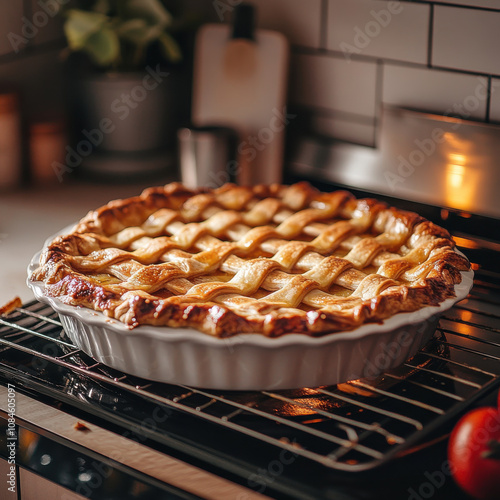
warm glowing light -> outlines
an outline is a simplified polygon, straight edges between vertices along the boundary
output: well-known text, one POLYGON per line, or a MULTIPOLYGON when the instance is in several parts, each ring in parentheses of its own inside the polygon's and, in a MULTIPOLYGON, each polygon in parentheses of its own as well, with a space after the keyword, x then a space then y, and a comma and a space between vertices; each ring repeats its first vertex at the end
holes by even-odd
POLYGON ((446 204, 453 208, 470 211, 474 210, 474 204, 480 172, 475 168, 469 164, 466 156, 458 153, 451 153, 447 154, 449 162, 445 167, 445 184, 446 204))
POLYGON ((461 319, 464 321, 468 321, 468 322, 472 321, 472 312, 471 312, 467 310, 461 310, 461 319))
POLYGON ((276 411, 279 415, 289 417, 307 416, 312 415, 317 415, 316 408, 321 409, 328 411, 331 407, 326 409, 323 401, 318 399, 313 398, 311 399, 296 399, 297 404, 285 404, 280 407, 278 411, 276 411))
POLYGON ((350 394, 358 395, 364 397, 372 397, 376 395, 373 392, 357 386, 352 384, 354 384, 360 380, 353 380, 348 383, 338 384, 337 389, 343 392, 350 394))
POLYGON ((453 238, 456 244, 461 247, 465 248, 474 249, 479 249, 480 245, 476 242, 472 240, 455 236, 453 238))
POLYGON ((448 164, 448 178, 447 180, 450 187, 454 189, 460 190, 464 183, 465 179, 465 168, 463 165, 453 164, 448 164))
POLYGON ((465 173, 465 168, 463 165, 455 164, 448 164, 448 182, 451 187, 458 189, 461 187, 464 181, 465 173))
POLYGON ((318 419, 314 419, 302 421, 302 424, 309 425, 309 424, 320 423, 325 421, 325 419, 321 418, 316 418, 318 419))
POLYGON ((301 389, 300 394, 305 395, 320 395, 320 394, 316 389, 310 388, 302 388, 302 391, 301 389))
POLYGON ((398 444, 399 441, 393 437, 392 436, 388 436, 387 435, 386 440, 389 445, 393 445, 398 444))
POLYGON ((37 446, 40 439, 40 436, 33 432, 23 428, 19 428, 19 452, 21 456, 24 460, 30 460, 37 446))
POLYGON ((446 132, 443 137, 446 140, 443 142, 442 151, 445 163, 444 168, 444 176, 443 181, 445 193, 445 201, 447 206, 456 209, 474 212, 476 197, 482 180, 481 178, 480 159, 476 142, 461 135, 451 132, 446 132))
POLYGON ((280 407, 279 414, 280 416, 293 417, 304 416, 309 415, 313 415, 317 414, 314 408, 310 408, 297 405, 287 404, 280 407))
POLYGON ((464 166, 466 163, 466 156, 462 154, 458 153, 450 153, 448 158, 450 163, 457 166, 464 166))
POLYGON ((474 327, 470 326, 470 325, 457 322, 457 323, 454 324, 454 328, 457 333, 460 333, 464 335, 477 335, 477 331, 475 331, 474 327))

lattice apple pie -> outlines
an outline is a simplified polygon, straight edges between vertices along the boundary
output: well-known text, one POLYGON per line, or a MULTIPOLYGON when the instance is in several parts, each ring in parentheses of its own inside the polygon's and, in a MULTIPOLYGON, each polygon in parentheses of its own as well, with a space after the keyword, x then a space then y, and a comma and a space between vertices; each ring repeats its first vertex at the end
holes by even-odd
POLYGON ((356 199, 346 191, 323 193, 306 184, 242 187, 227 185, 215 190, 189 190, 177 182, 162 187, 146 189, 140 196, 111 202, 83 218, 70 234, 57 237, 42 253, 39 266, 30 279, 44 282, 45 293, 66 303, 95 309, 132 327, 143 324, 194 328, 213 336, 226 337, 241 333, 258 333, 271 337, 294 333, 316 336, 353 329, 365 323, 379 322, 400 312, 415 311, 426 306, 435 305, 454 295, 454 285, 461 282, 460 271, 469 270, 469 262, 454 250, 454 243, 448 232, 416 214, 396 209, 374 199, 356 199))

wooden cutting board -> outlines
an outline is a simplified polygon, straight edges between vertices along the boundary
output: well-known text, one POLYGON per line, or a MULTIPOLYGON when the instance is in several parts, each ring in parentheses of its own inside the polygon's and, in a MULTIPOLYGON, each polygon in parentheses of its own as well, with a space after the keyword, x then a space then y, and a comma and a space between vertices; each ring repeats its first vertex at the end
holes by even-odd
POLYGON ((196 40, 194 66, 192 120, 195 126, 215 125, 233 127, 239 135, 236 163, 227 166, 240 184, 252 184, 281 182, 285 128, 290 119, 286 114, 286 97, 289 51, 288 41, 281 33, 268 30, 256 30, 254 41, 231 39, 231 29, 230 25, 208 24, 200 29, 196 40))

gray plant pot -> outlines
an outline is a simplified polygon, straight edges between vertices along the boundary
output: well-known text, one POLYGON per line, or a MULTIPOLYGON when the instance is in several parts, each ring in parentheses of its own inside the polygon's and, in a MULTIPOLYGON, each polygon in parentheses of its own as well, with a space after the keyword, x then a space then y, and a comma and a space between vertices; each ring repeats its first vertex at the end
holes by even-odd
POLYGON ((175 134, 179 124, 179 75, 156 68, 150 67, 143 72, 131 73, 112 73, 90 76, 77 81, 73 87, 74 107, 78 115, 76 129, 79 140, 89 140, 97 152, 115 152, 126 153, 149 152, 170 147, 175 144, 175 134))

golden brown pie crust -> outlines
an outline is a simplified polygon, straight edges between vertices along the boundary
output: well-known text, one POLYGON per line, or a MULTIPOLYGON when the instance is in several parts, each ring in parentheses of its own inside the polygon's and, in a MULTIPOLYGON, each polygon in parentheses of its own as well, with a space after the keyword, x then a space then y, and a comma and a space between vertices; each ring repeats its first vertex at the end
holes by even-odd
POLYGON ((71 233, 54 239, 41 255, 40 266, 30 278, 35 281, 43 281, 46 293, 70 304, 98 310, 132 327, 142 324, 194 328, 211 335, 225 337, 241 333, 260 333, 270 337, 293 333, 321 336, 333 332, 353 329, 365 323, 381 321, 399 312, 415 311, 454 296, 454 285, 461 282, 461 272, 470 268, 469 261, 454 251, 454 242, 447 231, 414 213, 400 210, 373 199, 356 199, 346 191, 323 193, 306 184, 241 187, 229 184, 215 190, 189 190, 177 182, 145 190, 140 196, 116 201, 88 214, 71 233))

